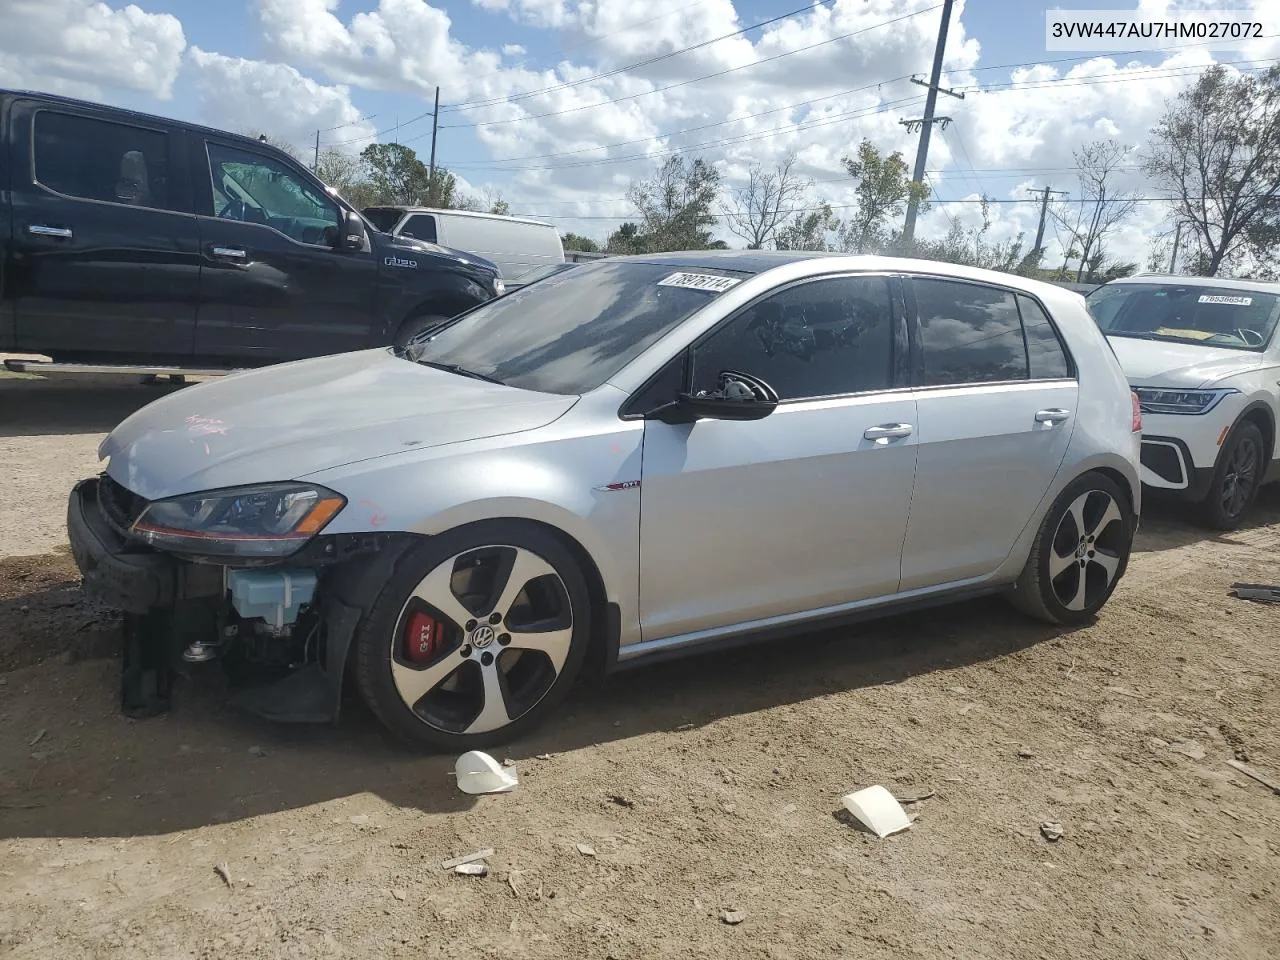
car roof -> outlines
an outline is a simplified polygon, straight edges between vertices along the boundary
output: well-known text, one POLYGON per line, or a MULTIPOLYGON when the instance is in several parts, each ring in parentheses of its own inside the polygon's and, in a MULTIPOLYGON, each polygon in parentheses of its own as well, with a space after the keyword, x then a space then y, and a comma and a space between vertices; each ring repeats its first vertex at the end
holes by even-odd
POLYGON ((1125 284, 1166 285, 1204 287, 1265 293, 1273 295, 1280 295, 1280 283, 1257 280, 1146 273, 1110 281, 1106 286, 1125 284))
POLYGON ((687 269, 717 269, 759 274, 789 265, 809 263, 811 267, 806 276, 821 275, 826 272, 855 271, 872 271, 974 281, 1013 289, 1044 298, 1079 297, 1076 293, 1058 285, 1014 274, 954 264, 942 261, 874 255, 854 255, 835 252, 745 250, 709 250, 640 255, 613 259, 656 264, 687 269))
POLYGON ((169 117, 146 113, 103 103, 74 98, 40 91, 0 88, 0 97, 30 98, 50 105, 105 110, 118 115, 123 119, 146 123, 157 123, 176 126, 192 131, 213 135, 224 139, 237 140, 259 149, 267 149, 288 157, 287 152, 274 145, 261 141, 256 137, 201 125, 169 117))
POLYGON ((486 212, 416 206, 387 204, 383 205, 372 205, 364 209, 400 211, 405 214, 437 214, 530 224, 554 229, 554 225, 548 221, 532 218, 490 213, 486 212))

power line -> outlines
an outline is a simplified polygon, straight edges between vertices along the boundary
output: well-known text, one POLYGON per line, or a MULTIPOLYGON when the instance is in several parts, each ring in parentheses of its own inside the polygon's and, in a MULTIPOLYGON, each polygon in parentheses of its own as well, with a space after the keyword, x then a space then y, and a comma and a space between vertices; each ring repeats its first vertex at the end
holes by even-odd
POLYGON ((898 17, 854 31, 778 54, 719 71, 628 96, 606 100, 542 114, 475 123, 446 125, 441 128, 477 128, 564 115, 611 104, 631 101, 665 91, 719 77, 772 62, 820 47, 890 26, 911 19, 936 8, 935 6, 898 17))
POLYGON ((595 75, 564 83, 498 98, 458 103, 447 107, 452 111, 502 104, 572 88, 667 60, 714 44, 720 41, 733 38, 822 6, 822 1, 818 0, 769 19, 757 22, 743 28, 666 53, 595 75))
MULTIPOLYGON (((495 168, 491 166, 495 161, 452 164, 451 169, 462 170, 466 169, 489 170, 493 172, 524 172, 577 169, 640 160, 653 159, 704 147, 738 145, 766 138, 783 133, 794 133, 822 126, 844 119, 853 119, 877 114, 893 107, 920 101, 922 96, 886 102, 874 108, 862 108, 813 121, 797 121, 791 124, 730 138, 693 144, 646 153, 579 161, 574 163, 495 168)), ((1203 68, 1178 67, 1172 71, 1152 74, 1099 77, 1080 80, 1065 78, 1033 86, 1015 85, 1016 89, 1040 89, 1044 87, 1069 87, 1175 78, 1200 72, 1203 68)), ((1228 63, 1265 63, 1278 58, 1256 61, 1232 61, 1228 63)), ((674 137, 689 131, 675 131, 661 136, 674 137)), ((894 81, 883 81, 880 86, 894 81)))

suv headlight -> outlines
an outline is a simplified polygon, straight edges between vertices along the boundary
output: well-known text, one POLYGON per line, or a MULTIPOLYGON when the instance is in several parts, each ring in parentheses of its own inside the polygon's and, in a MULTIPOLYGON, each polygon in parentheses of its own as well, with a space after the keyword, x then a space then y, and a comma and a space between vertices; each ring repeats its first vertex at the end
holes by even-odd
POLYGON ((1233 389, 1173 389, 1150 387, 1134 387, 1133 391, 1137 394, 1143 412, 1157 414, 1199 415, 1210 411, 1224 396, 1239 392, 1233 389))
POLYGON ((148 543, 162 549, 208 557, 269 559, 289 556, 318 534, 347 503, 344 497, 318 485, 290 482, 213 490, 151 502, 131 526, 131 532, 148 543))

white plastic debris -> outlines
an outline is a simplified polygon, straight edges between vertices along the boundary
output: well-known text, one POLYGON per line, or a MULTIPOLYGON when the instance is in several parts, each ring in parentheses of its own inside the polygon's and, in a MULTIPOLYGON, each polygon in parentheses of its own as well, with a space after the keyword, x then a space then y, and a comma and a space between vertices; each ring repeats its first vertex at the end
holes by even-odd
POLYGON ((879 838, 883 838, 911 827, 911 822, 902 806, 885 787, 877 785, 845 795, 841 800, 845 809, 879 838))
POLYGON ((470 794, 482 794, 510 792, 517 786, 518 778, 514 767, 504 767, 490 755, 480 751, 470 751, 460 756, 456 762, 455 769, 458 785, 463 792, 470 794))

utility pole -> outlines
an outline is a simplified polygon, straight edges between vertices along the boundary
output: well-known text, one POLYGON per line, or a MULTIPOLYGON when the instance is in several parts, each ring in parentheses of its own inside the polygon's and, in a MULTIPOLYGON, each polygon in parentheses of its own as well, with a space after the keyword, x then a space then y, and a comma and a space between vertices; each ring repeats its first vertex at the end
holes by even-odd
MULTIPOLYGON (((952 119, 948 117, 935 117, 935 109, 950 17, 954 0, 944 0, 938 36, 928 89, 924 115, 923 119, 899 121, 910 129, 919 124, 920 136, 912 179, 914 184, 923 184, 926 163, 932 127, 936 121, 945 127, 952 119)), ((904 241, 913 241, 919 202, 914 194, 909 198, 903 232, 904 241)), ((963 100, 964 95, 950 90, 942 90, 949 95, 963 100)), ((911 81, 923 86, 927 86, 913 77, 911 81)))
POLYGON ((317 129, 315 140, 315 149, 313 167, 313 172, 318 171, 318 166, 320 146, 320 131, 317 129))
POLYGON ((429 171, 429 197, 433 202, 436 192, 435 170, 437 130, 440 88, 436 85, 433 113, 433 121, 429 171))
POLYGON ((1176 274, 1176 264, 1179 251, 1181 234, 1183 225, 1181 220, 1176 223, 1175 235, 1171 257, 1169 270, 1170 274, 1176 274))
POLYGON ((1067 197, 1069 192, 1052 190, 1048 185, 1041 190, 1033 190, 1032 193, 1041 195, 1041 208, 1038 229, 1034 246, 1033 252, 1042 251, 1042 246, 1046 223, 1047 207, 1051 193, 1067 197))

